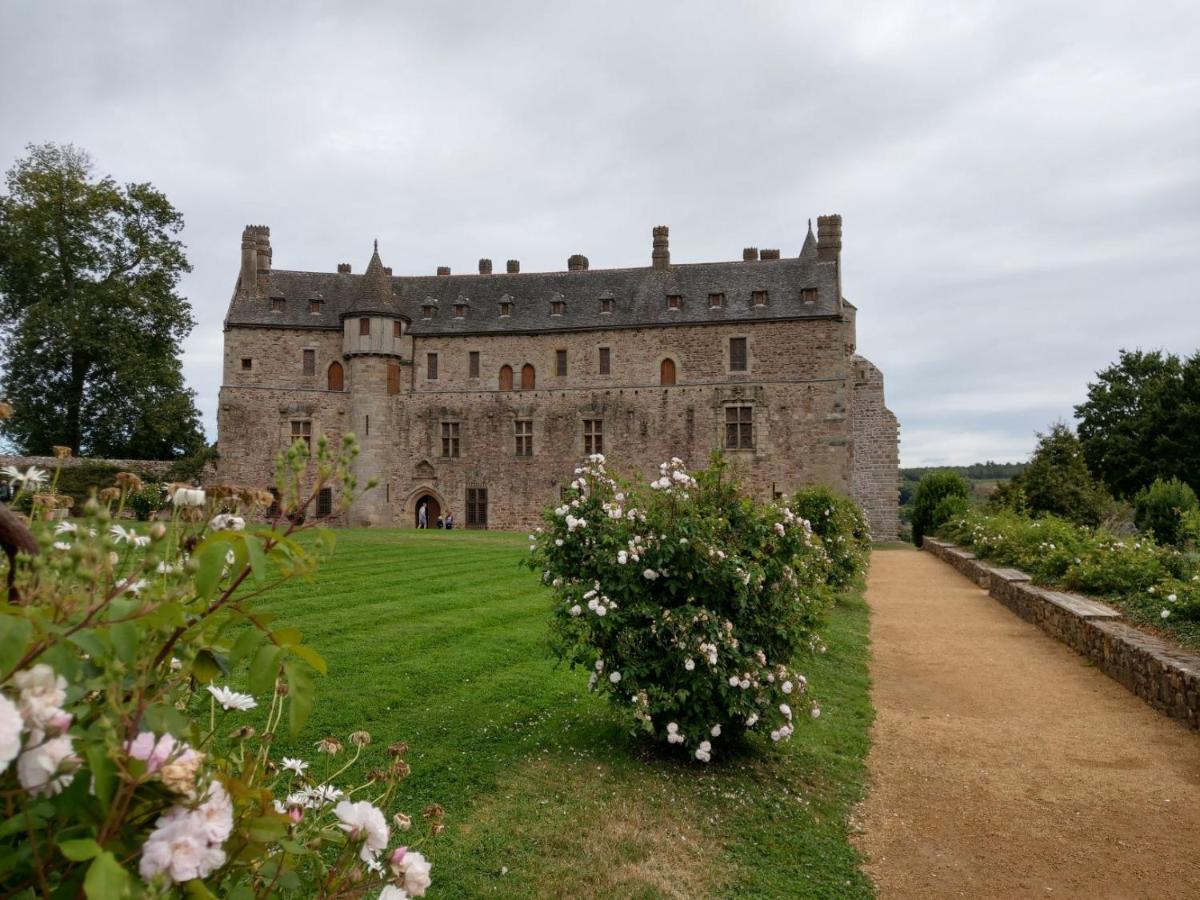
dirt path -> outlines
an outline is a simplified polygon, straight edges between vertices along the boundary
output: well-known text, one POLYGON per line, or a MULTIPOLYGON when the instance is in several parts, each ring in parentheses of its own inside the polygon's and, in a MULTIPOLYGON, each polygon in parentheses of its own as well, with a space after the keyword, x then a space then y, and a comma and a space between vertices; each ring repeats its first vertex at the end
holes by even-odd
POLYGON ((943 562, 917 551, 891 550, 873 554, 867 595, 872 612, 873 694, 877 715, 870 758, 871 791, 861 810, 861 846, 883 898, 976 897, 1200 898, 1200 736, 1165 718, 1053 639, 1013 614, 943 562))

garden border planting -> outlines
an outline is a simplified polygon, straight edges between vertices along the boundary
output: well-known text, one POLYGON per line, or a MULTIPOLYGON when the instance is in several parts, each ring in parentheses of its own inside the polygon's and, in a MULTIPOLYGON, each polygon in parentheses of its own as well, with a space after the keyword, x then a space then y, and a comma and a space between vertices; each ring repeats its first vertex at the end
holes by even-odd
POLYGON ((1089 659, 1101 670, 1161 712, 1187 724, 1191 729, 1200 730, 1200 657, 1125 623, 1118 611, 1087 596, 1034 586, 1028 575, 1016 569, 993 566, 979 560, 974 554, 946 541, 925 536, 921 548, 943 560, 1021 617, 1089 659))

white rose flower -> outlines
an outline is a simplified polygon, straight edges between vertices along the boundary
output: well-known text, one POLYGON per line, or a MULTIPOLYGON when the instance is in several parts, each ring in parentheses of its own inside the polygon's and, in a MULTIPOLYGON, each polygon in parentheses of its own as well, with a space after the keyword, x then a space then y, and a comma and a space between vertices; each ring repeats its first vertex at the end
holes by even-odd
POLYGON ((784 694, 790 694, 793 690, 793 683, 790 681, 786 681, 781 685, 781 689, 784 694))
POLYGON ((7 771, 8 767, 19 754, 21 745, 21 735, 24 725, 23 720, 17 707, 4 695, 0 693, 0 774, 7 771))
POLYGON ((579 604, 575 604, 568 610, 569 614, 573 617, 577 617, 581 614, 582 610, 581 606, 579 604))
POLYGON ((379 851, 386 849, 389 836, 389 830, 383 813, 369 802, 365 801, 354 802, 343 800, 334 807, 334 813, 340 821, 339 827, 349 835, 351 839, 364 841, 359 857, 365 861, 373 859, 379 851))
POLYGON ((34 796, 55 796, 72 782, 80 761, 75 757, 72 739, 68 736, 62 735, 32 745, 21 754, 17 762, 17 774, 21 785, 34 796))
POLYGON ((687 671, 692 671, 695 667, 695 663, 693 659, 689 658, 684 661, 684 666, 687 671))
POLYGON ((659 574, 653 569, 648 568, 643 571, 643 576, 645 579, 653 581, 659 577, 659 574))
POLYGON ((409 894, 402 889, 394 885, 389 884, 384 887, 379 895, 378 900, 408 900, 409 894))
POLYGON ((615 671, 609 674, 609 678, 610 682, 614 684, 618 684, 621 680, 622 676, 619 671, 615 671))
POLYGON ((29 727, 44 730, 62 714, 61 706, 65 699, 66 681, 62 676, 56 675, 50 666, 41 662, 30 669, 13 674, 13 683, 20 690, 19 707, 29 727))
POLYGON ((404 889, 410 897, 423 897, 431 883, 431 865, 421 853, 413 851, 407 851, 396 866, 403 877, 404 889))

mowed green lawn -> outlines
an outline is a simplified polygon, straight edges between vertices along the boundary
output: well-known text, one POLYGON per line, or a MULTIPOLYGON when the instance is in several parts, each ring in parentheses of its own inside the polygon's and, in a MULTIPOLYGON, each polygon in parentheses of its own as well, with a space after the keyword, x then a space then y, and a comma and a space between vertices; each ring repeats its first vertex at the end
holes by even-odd
POLYGON ((385 762, 389 742, 407 740, 412 774, 403 787, 403 810, 416 817, 429 801, 445 807, 447 829, 424 849, 434 863, 432 897, 859 897, 873 894, 849 838, 848 815, 862 793, 870 714, 866 663, 867 609, 857 597, 838 604, 825 635, 829 651, 802 664, 823 710, 821 719, 803 721, 795 739, 781 749, 759 740, 737 759, 719 754, 709 767, 661 755, 627 734, 617 715, 586 690, 587 673, 557 665, 547 648, 548 591, 519 562, 527 548, 525 535, 493 532, 338 531, 336 552, 313 582, 294 582, 272 594, 267 606, 298 628, 329 663, 329 676, 318 679, 318 707, 299 740, 277 740, 278 753, 309 759, 318 778, 326 762, 312 748, 317 738, 366 728, 375 738, 358 764, 359 775, 385 762))

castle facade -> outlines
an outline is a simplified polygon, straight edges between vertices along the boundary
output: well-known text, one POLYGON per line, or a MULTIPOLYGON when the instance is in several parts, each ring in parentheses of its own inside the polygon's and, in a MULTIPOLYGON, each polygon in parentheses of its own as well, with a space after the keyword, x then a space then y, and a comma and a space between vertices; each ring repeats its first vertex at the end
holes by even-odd
MULTIPOLYGON (((673 265, 665 226, 653 228, 650 266, 624 269, 590 269, 586 256, 571 255, 566 272, 522 273, 516 259, 494 274, 490 260, 480 260, 478 273, 394 276, 376 249, 362 275, 345 263, 328 273, 274 270, 268 228, 249 225, 243 235, 240 273, 225 321, 224 370, 218 410, 219 477, 245 485, 271 485, 274 456, 293 441, 356 434, 361 446, 356 475, 380 481, 350 509, 348 524, 413 527, 423 506, 429 522, 452 511, 459 527, 530 528, 546 503, 556 502, 583 455, 601 451, 616 469, 656 477, 659 462, 678 456, 690 467, 702 467, 713 448, 724 448, 760 498, 784 497, 804 485, 822 483, 853 496, 866 510, 876 539, 895 539, 898 525, 898 423, 885 404, 882 372, 855 351, 855 310, 841 290, 841 216, 821 216, 796 257, 747 248, 741 261, 673 265)), ((329 508, 337 499, 326 493, 317 504, 329 508)))

